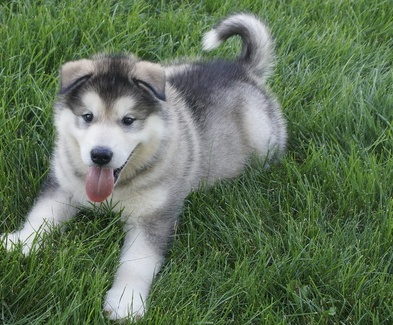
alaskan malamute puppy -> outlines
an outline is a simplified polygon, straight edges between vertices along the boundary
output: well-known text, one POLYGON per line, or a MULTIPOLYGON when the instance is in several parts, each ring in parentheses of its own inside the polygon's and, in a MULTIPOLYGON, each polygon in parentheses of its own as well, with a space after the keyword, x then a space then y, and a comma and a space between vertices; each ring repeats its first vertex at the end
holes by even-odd
POLYGON ((255 153, 265 161, 279 158, 284 152, 286 141, 286 126, 277 101, 262 87, 272 65, 273 48, 271 36, 266 26, 254 16, 246 14, 236 14, 224 20, 204 36, 203 49, 211 51, 231 36, 239 35, 243 43, 241 55, 232 62, 220 60, 205 62, 178 64, 167 66, 140 60, 133 56, 100 56, 66 63, 61 68, 60 89, 54 111, 54 117, 57 135, 50 174, 22 229, 2 237, 7 250, 21 244, 26 255, 34 245, 38 245, 42 234, 67 221, 76 214, 81 206, 90 206, 91 202, 102 202, 108 199, 117 204, 114 209, 122 212, 126 236, 114 282, 105 299, 104 310, 110 319, 139 318, 145 313, 148 294, 153 278, 160 268, 178 217, 182 210, 184 198, 203 181, 211 184, 216 180, 235 177, 242 171, 250 155, 255 153))

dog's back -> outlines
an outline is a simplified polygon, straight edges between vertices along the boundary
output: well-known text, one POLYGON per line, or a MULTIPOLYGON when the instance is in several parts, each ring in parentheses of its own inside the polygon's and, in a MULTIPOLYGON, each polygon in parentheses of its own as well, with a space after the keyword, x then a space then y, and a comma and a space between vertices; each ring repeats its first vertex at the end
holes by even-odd
POLYGON ((169 68, 170 72, 168 80, 169 84, 177 90, 185 100, 189 107, 201 141, 201 176, 211 181, 221 178, 234 177, 243 169, 248 157, 254 152, 267 159, 279 156, 284 152, 286 141, 286 126, 277 102, 263 87, 264 82, 271 70, 273 58, 273 43, 268 30, 260 21, 252 16, 244 14, 237 14, 226 19, 214 29, 205 34, 203 42, 204 48, 208 50, 215 48, 228 38, 232 36, 238 35, 242 38, 243 46, 241 55, 235 61, 228 61, 218 60, 169 68))

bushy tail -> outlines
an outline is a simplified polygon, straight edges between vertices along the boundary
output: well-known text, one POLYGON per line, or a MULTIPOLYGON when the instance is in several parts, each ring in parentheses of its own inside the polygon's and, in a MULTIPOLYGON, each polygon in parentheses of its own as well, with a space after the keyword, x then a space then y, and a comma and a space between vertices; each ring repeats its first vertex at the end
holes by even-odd
POLYGON ((248 68, 249 72, 259 79, 265 80, 271 70, 273 63, 273 41, 269 29, 256 17, 250 14, 241 13, 230 16, 217 25, 215 28, 205 34, 203 38, 203 49, 209 51, 218 47, 224 41, 233 36, 238 35, 241 37, 243 43, 242 48, 242 52, 238 60, 248 68))

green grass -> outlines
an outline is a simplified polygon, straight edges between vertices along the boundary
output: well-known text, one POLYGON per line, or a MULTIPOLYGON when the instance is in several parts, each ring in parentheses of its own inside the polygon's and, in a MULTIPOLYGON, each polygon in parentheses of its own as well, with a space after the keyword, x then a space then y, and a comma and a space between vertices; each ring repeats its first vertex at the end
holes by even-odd
MULTIPOLYGON (((208 55, 201 52, 201 35, 228 13, 250 10, 267 21, 276 39, 277 67, 269 83, 281 102, 288 121, 290 135, 288 153, 282 163, 265 172, 257 161, 238 179, 192 194, 187 201, 166 264, 151 291, 149 311, 140 324, 390 324, 393 320, 393 51, 393 7, 390 1, 364 0, 287 1, 249 0, 163 1, 124 0, 96 2, 87 0, 65 1, 0 0, 0 232, 13 231, 20 225, 33 202, 48 169, 54 135, 51 114, 54 96, 58 88, 57 74, 59 66, 66 61, 89 56, 97 52, 133 52, 146 60, 167 61, 173 58, 208 56, 234 57, 239 53, 238 42, 232 42, 208 55)), ((70 223, 67 232, 56 231, 46 239, 44 249, 28 257, 0 250, 0 323, 6 325, 39 324, 109 324, 101 310, 105 291, 109 288, 115 271, 122 234, 119 217, 104 210, 84 213, 70 223)))

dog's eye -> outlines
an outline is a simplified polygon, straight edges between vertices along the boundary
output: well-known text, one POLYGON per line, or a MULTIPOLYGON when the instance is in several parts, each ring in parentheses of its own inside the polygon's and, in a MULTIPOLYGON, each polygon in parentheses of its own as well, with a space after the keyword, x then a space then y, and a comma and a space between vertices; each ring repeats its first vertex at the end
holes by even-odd
POLYGON ((135 121, 135 119, 127 116, 123 118, 122 121, 123 125, 129 126, 130 125, 135 121))
POLYGON ((92 122, 94 116, 92 115, 94 114, 88 113, 84 114, 83 113, 82 117, 86 123, 88 123, 92 122))

